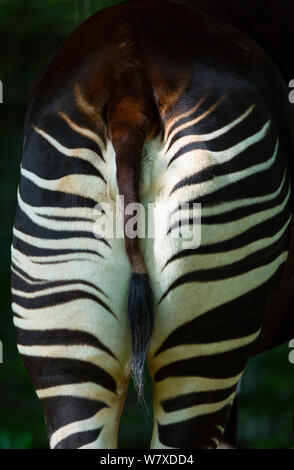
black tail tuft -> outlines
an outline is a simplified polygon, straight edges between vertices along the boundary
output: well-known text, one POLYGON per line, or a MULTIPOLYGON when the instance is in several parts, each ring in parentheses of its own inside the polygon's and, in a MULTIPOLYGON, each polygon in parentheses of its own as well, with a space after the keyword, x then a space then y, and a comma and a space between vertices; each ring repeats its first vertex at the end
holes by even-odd
POLYGON ((150 286, 148 274, 133 273, 130 282, 128 302, 128 308, 130 319, 130 323, 132 339, 132 354, 131 371, 136 388, 138 392, 139 400, 143 397, 144 381, 144 367, 146 355, 152 334, 154 323, 154 303, 153 294, 150 286))

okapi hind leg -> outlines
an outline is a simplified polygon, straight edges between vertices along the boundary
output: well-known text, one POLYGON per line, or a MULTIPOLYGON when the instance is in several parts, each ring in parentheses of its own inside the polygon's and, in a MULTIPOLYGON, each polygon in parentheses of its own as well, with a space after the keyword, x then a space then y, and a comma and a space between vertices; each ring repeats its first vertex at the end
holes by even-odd
MULTIPOLYGON (((153 361, 154 393, 154 425, 151 448, 156 449, 162 448, 197 449, 214 449, 218 447, 223 437, 235 395, 236 388, 242 372, 234 370, 231 378, 229 359, 225 369, 217 376, 217 369, 221 367, 216 355, 215 371, 209 376, 214 366, 208 363, 214 359, 212 358, 214 347, 201 357, 201 348, 199 348, 199 356, 181 361, 180 356, 178 361, 174 355, 171 363, 157 369, 156 360, 153 361), (197 362, 200 369, 197 375, 197 362), (192 371, 195 366, 195 372, 192 371)), ((242 369, 241 362, 238 369, 242 369)), ((157 363, 161 362, 159 356, 157 363)), ((218 356, 225 356, 224 353, 218 356)))
MULTIPOLYGON (((239 297, 231 300, 225 299, 233 289, 226 289, 223 282, 223 303, 219 305, 219 297, 211 298, 216 307, 201 313, 200 306, 205 304, 205 298, 207 291, 197 284, 182 286, 182 295, 173 291, 169 298, 159 303, 148 361, 149 368, 154 384, 154 427, 151 448, 217 448, 223 437, 238 385, 247 362, 251 355, 262 324, 262 311, 260 307, 264 302, 264 297, 279 275, 279 271, 262 285, 253 289, 246 283, 239 282, 239 297), (188 303, 194 299, 199 299, 199 313, 188 303), (176 312, 182 312, 181 316, 176 312)), ((227 279, 228 285, 234 281, 227 279)))
MULTIPOLYGON (((42 403, 49 441, 51 449, 113 449, 117 447, 117 439, 119 422, 127 390, 128 379, 122 376, 119 384, 106 372, 97 365, 91 364, 84 361, 63 359, 47 359, 22 357, 24 362, 32 378, 38 396, 42 403)), ((102 362, 107 362, 106 354, 102 362)))
MULTIPOLYGON (((130 353, 131 345, 125 298, 128 285, 129 271, 126 256, 121 254, 120 246, 113 241, 111 256, 103 258, 100 264, 92 261, 93 254, 77 261, 71 253, 68 263, 64 261, 60 270, 60 264, 48 263, 33 263, 31 259, 20 252, 19 240, 15 239, 13 253, 13 277, 12 275, 14 320, 17 331, 18 348, 44 410, 50 447, 56 449, 78 449, 90 448, 101 449, 116 448, 119 421, 127 389, 130 372, 130 353)), ((97 240, 92 243, 100 246, 101 242, 97 240)))
MULTIPOLYGON (((223 303, 219 304, 219 297, 210 300, 216 305, 209 310, 201 312, 200 306, 205 304, 206 289, 196 283, 181 287, 182 295, 173 291, 169 298, 159 304, 148 360, 149 369, 154 383, 154 427, 151 448, 193 448, 197 449, 217 448, 223 437, 238 385, 247 362, 250 357, 262 323, 262 311, 260 307, 264 301, 264 297, 279 275, 279 271, 262 285, 253 289, 246 283, 239 282, 239 297, 229 300, 231 289, 226 289, 223 282, 223 303), (199 299, 199 313, 188 303, 194 299, 199 299), (182 312, 181 316, 176 312, 182 312)), ((228 285, 234 281, 227 279, 228 285)))

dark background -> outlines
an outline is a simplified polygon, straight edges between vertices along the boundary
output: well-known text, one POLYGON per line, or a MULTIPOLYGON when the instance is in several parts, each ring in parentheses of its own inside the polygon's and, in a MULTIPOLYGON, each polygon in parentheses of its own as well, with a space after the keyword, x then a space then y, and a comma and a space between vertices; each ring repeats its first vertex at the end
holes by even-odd
MULTIPOLYGON (((0 339, 3 344, 3 357, 4 363, 0 365, 0 449, 9 449, 48 448, 41 408, 16 350, 10 303, 10 276, 9 269, 11 236, 14 214, 20 159, 20 146, 23 120, 30 88, 35 78, 46 65, 59 44, 85 19, 99 9, 120 3, 122 1, 108 0, 0 0, 0 79, 3 84, 3 94, 4 102, 0 106, 0 295, 0 339)), ((242 383, 238 432, 238 448, 288 448, 293 446, 292 425, 294 405, 293 401, 294 365, 289 362, 289 344, 250 360, 242 383)), ((120 429, 120 448, 148 447, 152 425, 151 397, 152 393, 150 381, 147 377, 146 397, 149 404, 149 416, 145 416, 141 408, 136 406, 136 396, 131 386, 120 429)))

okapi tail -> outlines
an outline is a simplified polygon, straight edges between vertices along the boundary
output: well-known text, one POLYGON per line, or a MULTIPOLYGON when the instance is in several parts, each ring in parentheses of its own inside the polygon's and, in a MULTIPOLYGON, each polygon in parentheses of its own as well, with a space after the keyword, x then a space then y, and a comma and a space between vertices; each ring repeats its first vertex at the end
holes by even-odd
POLYGON ((138 392, 139 399, 143 398, 144 380, 144 367, 146 355, 152 334, 154 323, 154 307, 153 294, 150 285, 148 275, 144 273, 133 273, 130 282, 128 300, 128 308, 130 319, 130 323, 132 338, 132 355, 131 370, 134 382, 138 392))
POLYGON ((124 234, 125 246, 132 270, 132 274, 129 287, 128 304, 132 342, 131 374, 140 400, 143 396, 145 360, 154 325, 154 301, 145 264, 139 246, 139 238, 129 238, 126 228, 128 221, 134 216, 128 214, 125 209, 130 203, 139 203, 139 177, 144 143, 155 134, 154 113, 150 105, 150 101, 143 98, 133 97, 120 97, 112 100, 108 107, 107 121, 109 138, 111 139, 116 155, 117 181, 120 195, 124 196, 124 234))

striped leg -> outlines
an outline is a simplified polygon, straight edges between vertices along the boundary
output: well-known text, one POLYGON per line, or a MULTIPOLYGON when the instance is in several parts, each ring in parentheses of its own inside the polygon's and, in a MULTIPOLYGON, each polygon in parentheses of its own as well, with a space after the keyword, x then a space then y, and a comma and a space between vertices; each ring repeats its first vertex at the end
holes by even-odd
MULTIPOLYGON (((249 335, 242 340, 217 341, 214 327, 206 331, 207 336, 214 338, 215 342, 208 343, 184 345, 186 341, 193 341, 192 337, 185 336, 169 348, 167 344, 159 351, 150 363, 151 372, 154 378, 155 391, 154 396, 154 410, 155 422, 151 448, 169 447, 174 448, 216 448, 222 436, 234 396, 235 390, 247 359, 249 355, 250 345, 255 335, 249 335)), ((193 325, 187 325, 187 329, 192 329, 193 325)), ((197 336, 194 330, 194 342, 197 336)))
MULTIPOLYGON (((262 307, 269 290, 279 275, 279 271, 258 287, 254 287, 254 279, 250 279, 243 275, 234 280, 228 280, 205 287, 187 285, 172 293, 160 303, 156 317, 154 334, 149 357, 149 366, 154 382, 154 428, 151 448, 215 448, 221 440, 234 396, 236 388, 250 354, 253 343, 257 336, 262 323, 262 307), (205 303, 215 304, 213 308, 206 310, 205 303), (239 290, 240 296, 233 299, 232 293, 239 290)), ((259 278, 268 277, 263 267, 258 273, 259 278)), ((279 258, 272 266, 273 270, 282 262, 279 258)))
MULTIPOLYGON (((289 226, 291 219, 289 208, 289 185, 278 140, 263 111, 259 116, 253 105, 227 125, 223 125, 224 115, 218 114, 216 105, 189 122, 175 128, 176 122, 164 148, 158 152, 158 167, 163 173, 158 175, 157 207, 154 212, 155 227, 160 225, 164 212, 160 212, 160 201, 171 215, 177 215, 182 227, 196 228, 199 218, 190 215, 191 202, 200 202, 202 206, 201 244, 186 240, 182 237, 159 239, 155 228, 154 241, 148 239, 145 251, 157 306, 154 332, 147 362, 154 381, 154 426, 151 448, 216 448, 221 440, 237 386, 263 322, 264 311, 269 295, 278 283, 283 266, 287 258, 289 226), (177 213, 177 208, 185 202, 190 203, 187 209, 177 213), (202 148, 192 148, 194 143, 205 142, 202 148), (234 132, 234 126, 243 125, 241 132, 234 132), (197 126, 201 120, 201 136, 197 126)), ((178 225, 172 222, 167 233, 172 234, 178 225)))
POLYGON ((50 257, 51 261, 37 261, 22 254, 19 250, 13 249, 13 287, 15 317, 14 321, 17 328, 18 347, 26 367, 31 377, 38 396, 42 401, 51 448, 115 448, 116 444, 119 419, 128 383, 129 337, 124 301, 126 296, 127 278, 115 279, 112 273, 125 271, 125 258, 113 247, 114 264, 112 257, 97 264, 94 255, 69 253, 63 261, 53 261, 54 256, 50 257), (109 290, 115 280, 117 288, 116 293, 109 290))
MULTIPOLYGON (((114 273, 128 272, 124 256, 112 246, 115 265, 112 257, 98 263, 93 255, 69 253, 63 261, 53 261, 54 256, 41 262, 23 255, 19 250, 13 249, 13 287, 15 317, 14 321, 17 328, 18 347, 37 393, 43 406, 51 448, 116 448, 118 425, 128 383, 129 337, 124 301, 126 296, 127 278, 115 279, 114 273), (117 289, 115 293, 110 289, 115 281, 117 289)), ((96 241, 96 249, 100 243, 96 241)))
POLYGON ((29 142, 28 151, 24 153, 12 252, 12 283, 14 322, 17 329, 18 347, 37 393, 43 405, 51 448, 116 448, 118 424, 128 383, 129 373, 130 339, 126 301, 130 270, 123 239, 107 239, 95 235, 94 230, 97 213, 93 209, 100 200, 109 201, 100 172, 96 171, 94 166, 101 164, 101 171, 110 172, 107 165, 113 165, 113 158, 104 163, 96 152, 81 147, 89 145, 89 141, 80 141, 78 131, 83 132, 86 139, 90 134, 75 126, 76 134, 70 135, 64 132, 63 141, 70 138, 76 141, 77 150, 62 146, 48 134, 37 132, 32 133, 31 140, 38 139, 31 151, 29 142), (53 169, 49 167, 47 162, 53 160, 53 169), (54 166, 57 160, 62 167, 54 166))

